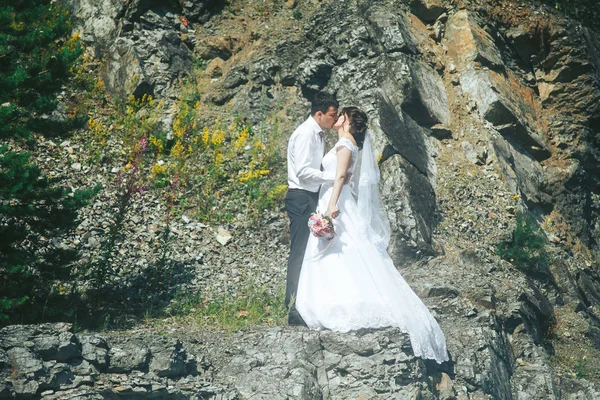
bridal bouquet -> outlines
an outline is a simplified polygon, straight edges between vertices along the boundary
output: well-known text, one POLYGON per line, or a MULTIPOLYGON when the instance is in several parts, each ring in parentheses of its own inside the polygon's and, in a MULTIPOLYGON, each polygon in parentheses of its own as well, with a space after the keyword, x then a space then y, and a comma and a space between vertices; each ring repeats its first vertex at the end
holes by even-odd
POLYGON ((334 238, 336 234, 334 228, 333 223, 330 217, 326 215, 319 213, 312 213, 310 217, 308 222, 308 226, 312 234, 317 237, 322 237, 328 240, 330 240, 334 238))

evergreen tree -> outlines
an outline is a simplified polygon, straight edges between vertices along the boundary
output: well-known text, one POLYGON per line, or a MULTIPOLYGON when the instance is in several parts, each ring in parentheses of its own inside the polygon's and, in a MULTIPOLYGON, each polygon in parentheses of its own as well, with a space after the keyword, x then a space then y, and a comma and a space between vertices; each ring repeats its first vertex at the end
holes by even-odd
POLYGON ((0 138, 20 136, 28 139, 33 131, 44 133, 58 133, 64 130, 50 119, 42 117, 55 110, 57 105, 56 94, 64 83, 72 66, 83 51, 77 37, 68 39, 72 26, 68 12, 49 0, 0 0, 0 138))
MULTIPOLYGON (((29 153, 13 151, 5 144, 0 146, 0 323, 38 321, 41 316, 52 317, 51 311, 65 311, 55 301, 66 296, 54 296, 54 285, 70 276, 70 264, 77 256, 75 249, 65 249, 60 244, 60 237, 73 228, 77 221, 77 212, 99 189, 72 191, 59 186, 58 182, 46 177, 32 161, 29 153)), ((83 50, 77 37, 69 37, 72 28, 68 12, 49 0, 0 0, 0 140, 16 144, 34 141, 33 133, 50 134, 62 134, 69 131, 72 121, 58 121, 46 117, 57 108, 56 94, 66 82, 70 71, 83 50)))

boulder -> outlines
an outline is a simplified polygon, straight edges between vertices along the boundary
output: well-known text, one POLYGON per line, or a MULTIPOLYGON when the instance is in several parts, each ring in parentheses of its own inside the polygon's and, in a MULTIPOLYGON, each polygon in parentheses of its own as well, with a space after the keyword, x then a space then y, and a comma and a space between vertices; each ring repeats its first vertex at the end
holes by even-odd
POLYGON ((543 134, 543 127, 540 120, 540 106, 535 94, 531 89, 522 85, 517 77, 511 73, 504 75, 491 71, 470 69, 461 74, 460 81, 462 90, 470 96, 477 105, 477 111, 481 117, 496 126, 503 126, 510 125, 514 126, 514 131, 506 130, 502 132, 525 147, 527 151, 541 161, 550 156, 550 151, 543 134))
POLYGON ((421 173, 417 168, 401 155, 394 155, 382 164, 382 177, 380 186, 382 198, 387 207, 392 233, 390 244, 388 251, 397 266, 406 265, 420 258, 433 253, 432 243, 431 242, 436 203, 434 190, 426 176, 421 173))
POLYGON ((533 206, 545 207, 551 204, 551 196, 545 192, 544 176, 544 172, 538 162, 525 152, 517 150, 515 147, 501 137, 496 136, 491 144, 491 148, 493 152, 507 184, 512 193, 520 195, 528 205, 533 206))
POLYGON ((82 357, 94 365, 101 370, 105 370, 108 366, 109 362, 108 345, 105 339, 96 335, 80 335, 79 337, 82 347, 82 357))
POLYGON ((382 7, 375 5, 369 9, 366 18, 370 25, 371 30, 373 31, 372 36, 378 39, 382 52, 386 53, 401 52, 412 54, 416 54, 416 49, 414 40, 406 24, 406 16, 399 11, 391 12, 389 7, 382 7))
POLYGON ((47 323, 36 325, 15 325, 6 327, 0 330, 0 347, 8 351, 13 347, 22 347, 24 342, 31 351, 43 360, 51 360, 66 361, 81 356, 80 344, 76 336, 72 333, 72 324, 62 323, 47 323))
POLYGON ((209 62, 205 70, 205 72, 209 77, 214 78, 219 78, 223 75, 223 71, 225 66, 224 60, 220 58, 215 58, 209 62))
POLYGON ((472 68, 475 62, 493 69, 501 69, 504 65, 502 60, 502 56, 490 34, 483 29, 477 20, 476 14, 466 10, 461 10, 450 17, 447 24, 446 33, 446 42, 448 49, 448 54, 459 72, 472 68))
POLYGON ((109 350, 109 356, 110 362, 108 372, 124 373, 136 370, 147 370, 149 363, 151 354, 147 346, 129 341, 124 341, 117 345, 111 346, 109 350))
POLYGON ((189 357, 181 341, 178 340, 158 345, 154 345, 151 349, 152 354, 152 358, 149 369, 158 376, 165 377, 174 378, 196 373, 195 364, 189 357))

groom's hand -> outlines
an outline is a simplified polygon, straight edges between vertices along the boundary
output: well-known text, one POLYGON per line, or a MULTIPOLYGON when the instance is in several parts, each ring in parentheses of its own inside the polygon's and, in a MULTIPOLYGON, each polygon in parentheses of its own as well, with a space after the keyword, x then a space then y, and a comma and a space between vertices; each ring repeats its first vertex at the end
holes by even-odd
POLYGON ((350 182, 352 175, 351 171, 350 173, 349 171, 346 175, 344 182, 344 184, 348 184, 350 182))

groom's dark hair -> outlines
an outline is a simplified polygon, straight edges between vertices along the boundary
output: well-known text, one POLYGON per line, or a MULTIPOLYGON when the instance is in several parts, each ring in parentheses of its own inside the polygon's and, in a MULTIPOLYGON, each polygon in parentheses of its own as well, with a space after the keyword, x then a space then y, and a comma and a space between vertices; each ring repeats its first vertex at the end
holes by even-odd
POLYGON ((311 105, 311 115, 315 115, 319 111, 326 113, 329 109, 331 107, 339 108, 339 104, 336 98, 331 94, 324 92, 317 92, 314 96, 311 105))

